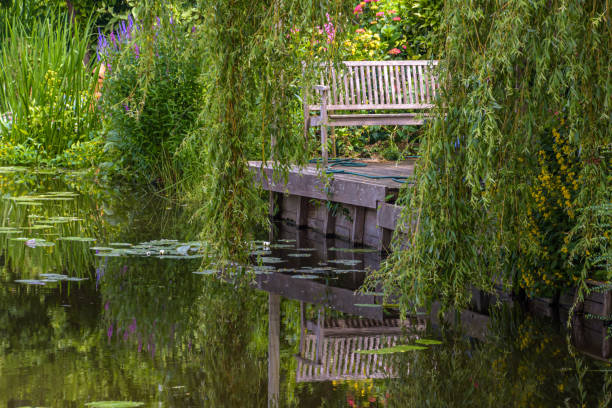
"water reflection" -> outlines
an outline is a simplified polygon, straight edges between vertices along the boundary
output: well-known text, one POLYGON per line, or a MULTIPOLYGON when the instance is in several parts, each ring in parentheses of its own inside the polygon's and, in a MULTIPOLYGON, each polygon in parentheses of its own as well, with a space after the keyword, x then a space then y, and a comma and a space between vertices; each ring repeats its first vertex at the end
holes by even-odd
POLYGON ((212 275, 195 274, 202 260, 189 256, 198 226, 189 225, 180 210, 166 210, 167 203, 138 193, 110 189, 94 179, 86 181, 73 175, 0 174, 2 219, 0 237, 0 406, 80 406, 93 400, 129 400, 170 407, 230 406, 372 406, 565 406, 595 406, 611 394, 604 381, 609 365, 570 355, 562 328, 524 314, 519 308, 504 306, 488 314, 466 311, 454 325, 439 321, 436 313, 400 320, 396 310, 384 306, 378 293, 356 294, 367 268, 376 268, 381 260, 378 251, 355 251, 343 240, 325 239, 315 233, 286 226, 257 244, 252 258, 265 257, 250 279, 227 282, 212 275), (444 344, 426 344, 425 349, 391 354, 362 354, 393 345, 416 344, 416 338, 441 339, 444 344), (40 279, 47 272, 88 279, 77 283, 58 279, 36 286, 15 282, 24 279, 40 279), (42 200, 40 205, 23 205, 11 197, 44 195, 57 191, 70 200, 42 200), (28 247, 26 241, 40 238, 55 245, 28 247), (74 218, 65 222, 41 224, 60 217, 74 218), (59 237, 89 237, 97 240, 63 240, 59 237), (97 246, 110 246, 111 251, 90 249, 97 246))

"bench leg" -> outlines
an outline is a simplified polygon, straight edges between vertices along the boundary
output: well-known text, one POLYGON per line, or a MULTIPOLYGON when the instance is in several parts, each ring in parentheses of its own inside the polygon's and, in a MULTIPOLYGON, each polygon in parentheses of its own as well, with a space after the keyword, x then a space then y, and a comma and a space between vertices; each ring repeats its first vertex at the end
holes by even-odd
POLYGON ((322 153, 323 167, 326 167, 328 163, 328 159, 327 140, 327 127, 325 124, 321 124, 321 133, 322 153))

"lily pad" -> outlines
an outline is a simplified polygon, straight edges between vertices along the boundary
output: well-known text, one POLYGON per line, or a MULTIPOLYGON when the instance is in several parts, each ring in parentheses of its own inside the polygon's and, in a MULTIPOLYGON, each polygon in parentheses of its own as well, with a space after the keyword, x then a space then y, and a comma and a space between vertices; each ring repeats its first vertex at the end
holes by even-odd
POLYGON ((193 272, 193 274, 204 275, 210 275, 217 274, 218 272, 218 270, 212 269, 208 269, 204 270, 198 271, 193 272))
POLYGON ((255 256, 264 256, 271 255, 272 253, 271 251, 263 250, 256 250, 251 252, 250 251, 250 255, 255 256))
POLYGON ((272 244, 268 246, 271 248, 278 249, 282 249, 295 248, 295 245, 287 244, 272 244))
POLYGON ((278 263, 282 263, 286 261, 282 259, 277 257, 262 257, 260 258, 263 263, 267 263, 271 264, 278 263))
POLYGON ((423 345, 439 345, 443 344, 442 341, 437 340, 433 339, 417 339, 415 342, 415 343, 423 345))
POLYGON ((112 242, 108 244, 109 246, 120 247, 130 247, 133 245, 130 243, 120 243, 112 242))
POLYGON ((377 252, 377 250, 376 249, 368 248, 341 248, 333 247, 328 249, 331 251, 339 252, 356 253, 370 253, 377 252))
POLYGON ((300 258, 304 258, 311 257, 311 254, 307 253, 292 253, 287 255, 289 257, 300 258))
POLYGON ((42 280, 37 280, 25 279, 23 280, 16 280, 13 282, 18 283, 32 285, 39 285, 44 286, 46 283, 46 281, 42 280))
POLYGON ((5 167, 0 167, 0 174, 6 174, 19 172, 23 172, 28 170, 28 168, 24 167, 4 166, 5 167))
POLYGON ((14 234, 21 233, 22 231, 22 230, 12 227, 0 227, 0 234, 14 234))
POLYGON ((82 237, 71 236, 67 237, 61 237, 58 239, 66 241, 83 242, 95 242, 96 240, 95 238, 87 237, 82 237))
POLYGON ((363 261, 356 259, 337 259, 333 260, 329 260, 326 262, 331 263, 343 265, 352 266, 354 266, 359 264, 363 261))
POLYGON ((380 355, 398 353, 411 351, 415 351, 426 350, 427 347, 415 345, 400 345, 392 347, 375 349, 371 350, 359 350, 355 352, 359 354, 374 355, 380 355))

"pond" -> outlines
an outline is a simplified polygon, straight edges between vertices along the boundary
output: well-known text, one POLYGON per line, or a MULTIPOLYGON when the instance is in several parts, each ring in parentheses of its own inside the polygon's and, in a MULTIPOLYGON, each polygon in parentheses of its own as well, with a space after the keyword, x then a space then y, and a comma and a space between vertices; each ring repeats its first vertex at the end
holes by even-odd
POLYGON ((260 407, 277 405, 282 407, 535 406, 605 406, 612 385, 602 380, 610 365, 584 356, 568 345, 562 324, 532 316, 509 303, 491 309, 488 314, 465 311, 455 328, 440 324, 435 311, 401 321, 393 304, 383 304, 379 293, 356 293, 369 269, 376 269, 382 260, 378 252, 365 248, 352 248, 347 242, 280 224, 252 244, 255 266, 247 279, 219 278, 215 270, 202 269, 202 249, 206 244, 198 240, 198 226, 190 223, 189 210, 162 197, 124 187, 110 187, 104 179, 86 173, 36 171, 18 168, 0 168, 1 209, 0 238, 0 407, 130 407, 260 407))

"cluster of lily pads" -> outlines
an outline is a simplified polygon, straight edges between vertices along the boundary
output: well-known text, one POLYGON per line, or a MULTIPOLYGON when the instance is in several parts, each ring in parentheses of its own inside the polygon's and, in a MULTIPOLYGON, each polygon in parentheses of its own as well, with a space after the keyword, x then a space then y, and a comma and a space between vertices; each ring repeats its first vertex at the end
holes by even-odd
POLYGON ((15 280, 16 283, 31 285, 39 285, 44 286, 48 284, 52 284, 57 283, 61 281, 74 282, 78 282, 87 280, 87 278, 74 277, 70 277, 66 275, 60 274, 48 273, 40 274, 40 279, 31 279, 15 280))
POLYGON ((203 257, 202 250, 205 244, 199 241, 195 241, 183 243, 177 240, 165 239, 145 242, 137 244, 123 243, 111 243, 106 246, 96 246, 89 248, 95 251, 95 255, 101 257, 153 257, 167 259, 194 259, 203 257))
POLYGON ((415 351, 426 350, 430 347, 427 346, 440 345, 443 343, 441 341, 433 339, 416 339, 415 342, 417 344, 406 344, 367 350, 359 350, 355 352, 359 354, 372 355, 381 355, 398 353, 411 351, 415 351))

